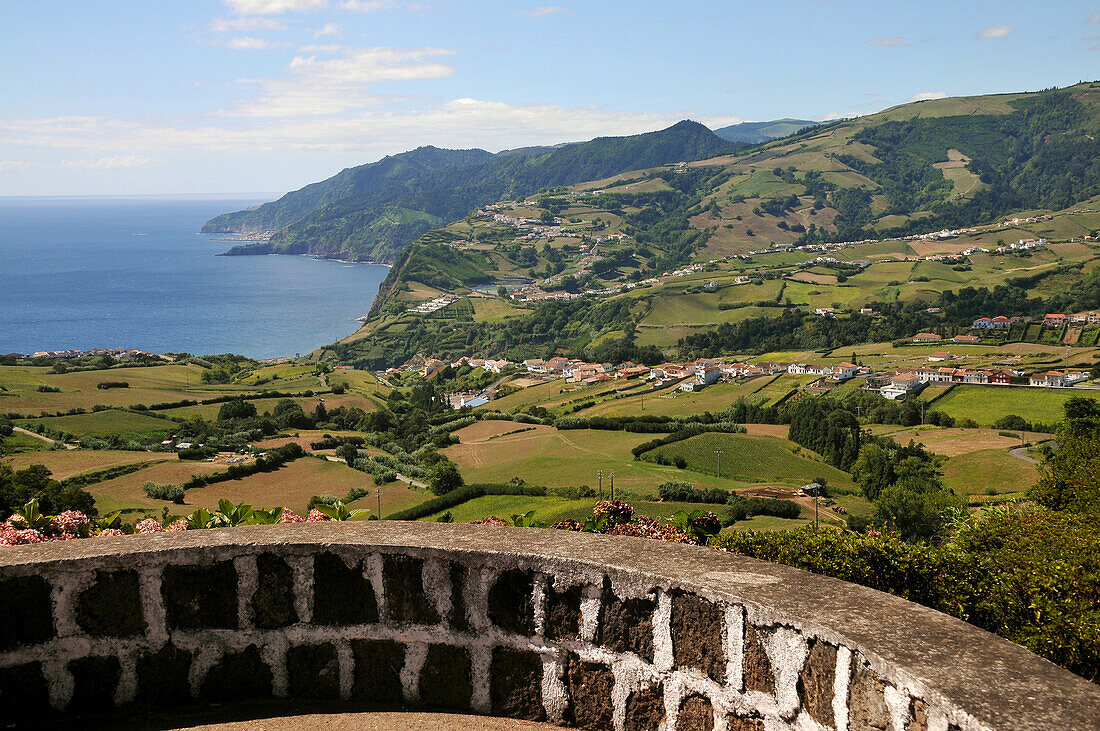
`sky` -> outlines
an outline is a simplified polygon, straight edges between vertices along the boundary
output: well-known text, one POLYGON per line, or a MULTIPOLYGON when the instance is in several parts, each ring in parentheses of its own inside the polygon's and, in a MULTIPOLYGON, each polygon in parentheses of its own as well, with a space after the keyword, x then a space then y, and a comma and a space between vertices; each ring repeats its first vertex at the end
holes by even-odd
POLYGON ((656 130, 687 117, 711 126, 788 117, 822 120, 861 115, 915 99, 1041 89, 1100 78, 1100 0, 920 0, 159 0, 4 0, 0 15, 0 195, 221 195, 292 190, 350 167, 423 145, 494 150, 656 130))

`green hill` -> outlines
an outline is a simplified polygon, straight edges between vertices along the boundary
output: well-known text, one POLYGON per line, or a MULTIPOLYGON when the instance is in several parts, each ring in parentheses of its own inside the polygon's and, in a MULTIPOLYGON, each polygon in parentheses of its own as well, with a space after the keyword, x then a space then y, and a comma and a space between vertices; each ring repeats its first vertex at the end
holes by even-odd
MULTIPOLYGON (((429 170, 409 175, 409 165, 384 180, 379 168, 368 168, 370 185, 351 186, 356 168, 323 182, 284 197, 284 207, 269 209, 271 219, 285 226, 266 243, 239 247, 233 253, 305 253, 346 258, 393 261, 406 245, 430 229, 461 218, 473 208, 504 198, 529 195, 541 189, 601 178, 636 169, 715 156, 731 146, 702 125, 686 120, 662 131, 624 137, 609 137, 551 148, 530 148, 505 152, 483 159, 474 151, 466 151, 479 162, 459 165, 436 165, 429 170), (291 223, 279 210, 301 212, 301 217, 291 223), (340 190, 352 191, 343 197, 335 197, 340 190), (315 202, 311 211, 303 210, 315 202)), ((204 231, 220 231, 241 221, 260 220, 262 208, 216 218, 206 224, 204 231)))
POLYGON ((328 179, 289 193, 275 201, 245 210, 221 215, 207 222, 202 229, 202 233, 250 233, 276 230, 295 222, 323 205, 353 196, 366 195, 401 183, 411 178, 445 167, 459 168, 483 163, 492 157, 491 153, 479 149, 465 150, 449 150, 426 146, 408 152, 386 157, 377 162, 346 169, 328 179))
POLYGON ((793 134, 805 128, 814 126, 820 123, 809 120, 802 120, 785 118, 778 120, 759 122, 746 122, 715 129, 714 133, 726 141, 753 144, 757 144, 782 138, 793 134))

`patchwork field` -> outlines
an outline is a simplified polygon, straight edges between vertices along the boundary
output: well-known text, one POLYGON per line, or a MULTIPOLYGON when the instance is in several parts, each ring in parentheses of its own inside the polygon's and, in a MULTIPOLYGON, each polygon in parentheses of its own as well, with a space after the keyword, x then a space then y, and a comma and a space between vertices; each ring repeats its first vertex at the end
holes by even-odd
POLYGON ((43 418, 16 422, 21 426, 33 430, 35 424, 42 424, 51 429, 74 434, 101 437, 149 434, 157 432, 172 432, 177 424, 170 420, 127 411, 107 410, 98 412, 68 416, 43 418))
POLYGON ((1050 389, 1026 387, 997 387, 960 385, 933 402, 933 408, 944 412, 955 418, 970 418, 983 425, 989 426, 1002 417, 1013 414, 1021 416, 1028 421, 1046 424, 1056 424, 1063 416, 1063 404, 1074 396, 1097 397, 1100 392, 1076 389, 1050 389))
POLYGON ((721 449, 721 470, 723 477, 749 483, 761 483, 798 487, 823 476, 830 486, 854 489, 855 485, 848 474, 812 457, 817 456, 788 441, 772 437, 755 437, 738 434, 705 433, 688 439, 659 447, 643 455, 643 460, 650 461, 662 457, 673 462, 678 458, 686 460, 688 469, 695 473, 717 475, 719 457, 716 450, 721 449))
POLYGON ((986 449, 971 452, 950 458, 944 468, 944 482, 958 494, 980 499, 981 496, 1014 493, 1022 494, 1038 481, 1039 473, 1035 464, 1009 455, 1006 450, 986 449))
POLYGON ((52 450, 40 452, 17 454, 5 459, 16 470, 24 469, 34 464, 45 465, 51 472, 53 479, 62 480, 72 476, 124 465, 147 463, 180 462, 174 453, 101 450, 92 451, 81 450, 52 450))

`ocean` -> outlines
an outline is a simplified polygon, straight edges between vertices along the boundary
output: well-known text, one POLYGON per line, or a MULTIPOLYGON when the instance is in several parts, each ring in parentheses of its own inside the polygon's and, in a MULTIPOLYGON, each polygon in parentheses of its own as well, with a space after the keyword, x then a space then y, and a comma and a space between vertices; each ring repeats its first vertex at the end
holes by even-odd
POLYGON ((0 198, 0 353, 103 347, 135 348, 152 352, 233 353, 262 358, 302 354, 352 333, 358 326, 354 319, 367 313, 389 268, 296 256, 219 257, 234 244, 198 233, 206 219, 262 202, 252 199, 149 198, 0 198))

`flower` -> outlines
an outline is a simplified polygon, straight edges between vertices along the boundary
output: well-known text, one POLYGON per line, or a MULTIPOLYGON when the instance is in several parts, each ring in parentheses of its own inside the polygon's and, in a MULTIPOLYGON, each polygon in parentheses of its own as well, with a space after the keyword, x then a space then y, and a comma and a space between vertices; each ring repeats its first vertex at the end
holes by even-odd
POLYGON ((91 522, 87 515, 80 511, 74 510, 68 510, 62 512, 53 518, 53 523, 56 529, 62 533, 74 536, 81 536, 86 534, 90 527, 91 522))
POLYGON ((306 522, 306 518, 304 518, 288 508, 284 507, 279 519, 279 523, 299 523, 306 522))
POLYGON ((122 530, 115 528, 108 528, 101 531, 97 534, 102 537, 115 536, 121 536, 126 535, 122 530))
POLYGON ((509 524, 503 520, 495 516, 490 516, 490 517, 478 520, 472 521, 472 524, 494 526, 507 527, 509 524))
POLYGON ((137 533, 142 534, 162 532, 165 530, 159 521, 154 518, 148 518, 136 524, 135 529, 137 533))
POLYGON ((573 531, 581 531, 583 528, 583 524, 573 519, 565 519, 549 526, 554 529, 573 531))
POLYGON ((74 540, 78 540, 80 536, 70 533, 65 533, 63 532, 52 535, 47 538, 47 542, 54 542, 74 540))
MULTIPOLYGON (((619 524, 605 531, 607 535, 638 537, 661 540, 678 543, 695 544, 695 540, 676 527, 659 523, 649 517, 645 522, 619 524)), ((639 516, 644 519, 648 516, 639 516)))
POLYGON ((165 529, 168 532, 186 531, 190 529, 186 518, 180 518, 168 525, 165 529))
POLYGON ((721 529, 721 520, 712 512, 707 512, 694 518, 691 522, 692 527, 707 535, 716 535, 721 529))
POLYGON ((331 519, 315 508, 310 510, 304 522, 311 523, 325 522, 331 519))
POLYGON ((45 542, 48 538, 36 529, 15 529, 13 530, 6 530, 0 533, 0 545, 12 546, 45 542))
POLYGON ((634 515, 634 511, 633 507, 622 501, 609 501, 605 500, 597 503, 593 510, 594 517, 599 518, 606 517, 611 523, 625 523, 630 521, 634 515))
POLYGON ((18 513, 13 513, 5 523, 6 526, 11 529, 27 528, 27 522, 25 517, 18 513))

